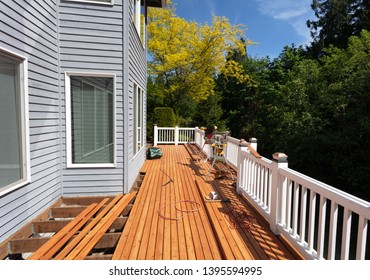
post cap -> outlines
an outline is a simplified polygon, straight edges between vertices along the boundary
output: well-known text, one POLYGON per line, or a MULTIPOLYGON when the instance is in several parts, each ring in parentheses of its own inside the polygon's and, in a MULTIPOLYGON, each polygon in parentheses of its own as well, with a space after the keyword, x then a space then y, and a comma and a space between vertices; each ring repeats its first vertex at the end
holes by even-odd
POLYGON ((288 157, 285 153, 277 152, 273 154, 273 157, 274 161, 281 163, 283 162, 287 162, 287 159, 288 157))
POLYGON ((253 137, 249 139, 249 142, 252 143, 257 143, 257 139, 253 137))

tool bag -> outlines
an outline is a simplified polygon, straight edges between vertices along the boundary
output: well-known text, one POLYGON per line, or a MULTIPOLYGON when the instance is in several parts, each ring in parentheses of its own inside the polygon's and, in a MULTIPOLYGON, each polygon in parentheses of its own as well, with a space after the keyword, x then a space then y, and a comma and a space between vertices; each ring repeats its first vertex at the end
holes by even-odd
POLYGON ((161 148, 156 147, 152 147, 148 149, 147 154, 147 159, 154 159, 161 158, 163 154, 162 155, 162 151, 161 148))

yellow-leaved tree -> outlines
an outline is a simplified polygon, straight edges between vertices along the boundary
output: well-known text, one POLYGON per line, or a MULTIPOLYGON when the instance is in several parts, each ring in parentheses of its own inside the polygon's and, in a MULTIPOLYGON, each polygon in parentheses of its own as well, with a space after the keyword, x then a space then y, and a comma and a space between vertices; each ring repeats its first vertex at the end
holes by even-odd
POLYGON ((249 40, 245 40, 245 29, 243 25, 231 25, 227 18, 218 16, 213 16, 212 23, 203 25, 193 21, 188 21, 177 16, 175 12, 175 6, 168 0, 168 4, 166 9, 150 9, 148 16, 148 47, 150 55, 150 59, 148 62, 148 70, 150 75, 160 77, 164 85, 163 94, 172 95, 174 100, 181 99, 181 96, 186 96, 196 102, 205 100, 214 93, 215 84, 213 79, 220 73, 228 74, 239 77, 243 82, 248 76, 242 71, 242 67, 235 62, 231 63, 227 61, 227 55, 233 50, 238 50, 242 53, 245 53, 246 45, 252 44, 249 40))

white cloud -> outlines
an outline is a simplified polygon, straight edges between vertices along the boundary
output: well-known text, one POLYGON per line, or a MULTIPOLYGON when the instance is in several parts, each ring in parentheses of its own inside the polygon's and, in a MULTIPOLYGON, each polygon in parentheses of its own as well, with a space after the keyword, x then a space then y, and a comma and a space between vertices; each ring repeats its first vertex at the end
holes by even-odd
POLYGON ((310 31, 306 25, 306 21, 313 18, 313 12, 310 6, 313 0, 254 0, 258 6, 258 10, 259 10, 261 14, 274 18, 274 19, 284 21, 291 25, 298 35, 302 37, 302 44, 307 44, 310 40, 310 31))

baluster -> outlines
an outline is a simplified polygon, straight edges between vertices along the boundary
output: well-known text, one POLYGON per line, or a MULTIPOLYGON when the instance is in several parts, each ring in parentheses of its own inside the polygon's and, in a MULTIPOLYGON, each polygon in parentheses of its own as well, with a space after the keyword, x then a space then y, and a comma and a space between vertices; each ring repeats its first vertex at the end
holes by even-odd
POLYGON ((321 195, 320 198, 319 220, 318 237, 318 247, 317 245, 318 258, 321 259, 323 258, 324 247, 325 229, 326 208, 327 199, 321 195))
POLYGON ((307 206, 307 202, 308 192, 306 187, 302 186, 301 201, 301 212, 300 210, 301 215, 300 234, 300 240, 302 244, 305 242, 306 221, 307 206))
MULTIPOLYGON (((363 260, 365 259, 366 247, 366 240, 368 227, 368 223, 367 219, 360 215, 359 217, 358 234, 357 242, 356 257, 357 260, 363 260)), ((369 243, 370 241, 370 240, 368 241, 369 243)))
POLYGON ((343 226, 342 242, 341 253, 341 260, 348 260, 349 258, 350 240, 351 232, 352 213, 353 212, 346 208, 344 209, 343 226))
POLYGON ((330 220, 329 237, 328 257, 329 260, 333 260, 335 259, 336 245, 337 229, 338 215, 338 204, 332 201, 331 204, 330 220))
POLYGON ((316 204, 316 194, 315 192, 311 190, 310 195, 310 208, 309 219, 308 238, 308 247, 310 252, 311 252, 315 249, 313 247, 314 245, 314 238, 315 222, 316 204))
POLYGON ((294 182, 293 199, 293 225, 292 227, 293 231, 292 233, 294 237, 296 237, 298 233, 298 220, 299 208, 298 210, 299 202, 299 184, 296 182, 294 182))
POLYGON ((287 179, 286 186, 286 206, 285 210, 286 214, 286 220, 285 225, 286 223, 286 228, 289 229, 291 228, 291 214, 292 196, 292 185, 293 183, 291 179, 287 179))

